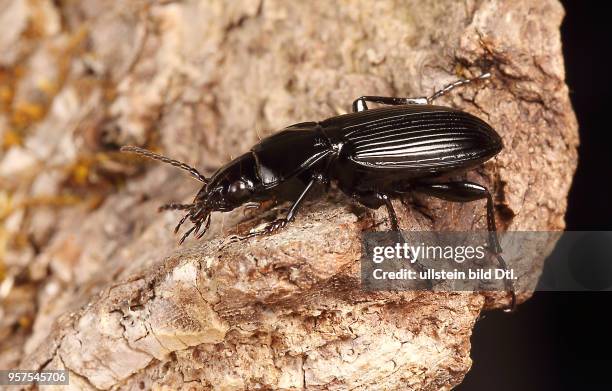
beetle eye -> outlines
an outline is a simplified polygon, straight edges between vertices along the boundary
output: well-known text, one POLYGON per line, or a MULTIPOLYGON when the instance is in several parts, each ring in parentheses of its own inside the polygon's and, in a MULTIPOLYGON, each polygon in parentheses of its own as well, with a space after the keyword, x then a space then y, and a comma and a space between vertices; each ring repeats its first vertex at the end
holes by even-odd
POLYGON ((251 193, 251 191, 246 182, 241 180, 237 180, 231 184, 228 189, 228 196, 232 198, 232 199, 236 201, 240 201, 245 199, 249 197, 251 193))

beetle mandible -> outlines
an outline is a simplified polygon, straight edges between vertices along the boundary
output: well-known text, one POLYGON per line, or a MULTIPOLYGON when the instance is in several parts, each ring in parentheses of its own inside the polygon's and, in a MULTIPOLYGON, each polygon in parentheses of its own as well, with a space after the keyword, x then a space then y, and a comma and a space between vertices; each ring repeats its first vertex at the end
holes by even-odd
MULTIPOLYGON (((457 80, 429 97, 413 98, 374 96, 361 96, 353 102, 352 113, 332 117, 320 122, 305 122, 292 125, 260 141, 247 152, 221 167, 209 179, 188 164, 133 146, 124 146, 120 150, 135 153, 176 166, 187 171, 204 185, 190 204, 170 204, 162 206, 159 210, 183 210, 188 211, 176 226, 175 233, 188 218, 194 225, 181 237, 180 244, 194 231, 198 238, 202 237, 210 225, 211 211, 227 212, 246 204, 272 199, 293 201, 287 215, 270 223, 262 230, 252 231, 245 238, 276 232, 292 221, 307 195, 318 184, 327 184, 333 180, 343 192, 368 208, 376 209, 384 205, 388 212, 392 230, 399 233, 400 227, 391 199, 412 191, 455 202, 486 200, 487 223, 489 234, 489 246, 503 269, 507 267, 501 255, 502 250, 497 236, 492 196, 486 187, 469 181, 440 181, 440 176, 474 168, 498 154, 503 148, 502 139, 492 127, 478 117, 457 109, 433 105, 433 101, 457 87, 491 77, 488 72, 475 78, 457 80), (367 102, 386 105, 375 109, 368 109, 367 102)), ((513 309, 517 300, 511 286, 513 309)))

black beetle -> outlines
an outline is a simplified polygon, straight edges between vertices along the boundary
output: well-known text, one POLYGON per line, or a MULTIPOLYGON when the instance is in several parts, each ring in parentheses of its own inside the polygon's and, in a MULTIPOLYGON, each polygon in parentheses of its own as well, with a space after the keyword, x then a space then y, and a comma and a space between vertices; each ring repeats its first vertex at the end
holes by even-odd
MULTIPOLYGON (((490 246, 502 267, 506 268, 497 236, 492 197, 485 187, 469 181, 438 181, 441 175, 470 169, 490 159, 503 149, 502 140, 493 128, 477 117, 456 109, 432 105, 434 100, 455 88, 491 76, 487 73, 473 79, 463 79, 450 84, 428 98, 407 98, 372 96, 363 96, 353 101, 353 113, 332 117, 321 122, 305 122, 293 125, 260 141, 248 152, 234 159, 219 169, 209 179, 184 163, 132 146, 121 147, 122 151, 137 153, 182 168, 204 184, 191 204, 170 204, 162 206, 161 210, 171 209, 188 211, 176 227, 175 233, 188 218, 194 225, 181 237, 180 244, 194 231, 199 239, 210 225, 210 214, 214 211, 230 211, 242 205, 273 199, 294 201, 285 218, 278 219, 267 225, 263 230, 252 232, 245 237, 274 233, 293 220, 298 209, 315 184, 326 184, 333 180, 343 192, 368 208, 378 208, 383 205, 387 208, 392 229, 399 232, 398 220, 390 199, 402 195, 409 191, 415 191, 451 201, 464 202, 486 199, 487 218, 490 246), (369 110, 366 102, 380 103, 387 106, 369 110)), ((511 307, 515 305, 514 291, 510 289, 513 293, 511 307)))

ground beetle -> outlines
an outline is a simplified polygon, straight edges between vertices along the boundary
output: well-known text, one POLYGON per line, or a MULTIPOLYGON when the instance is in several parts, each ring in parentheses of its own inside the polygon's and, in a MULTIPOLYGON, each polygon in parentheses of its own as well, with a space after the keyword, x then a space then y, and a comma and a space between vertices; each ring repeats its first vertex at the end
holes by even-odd
MULTIPOLYGON (((184 169, 204 184, 191 204, 165 204, 160 210, 184 210, 189 211, 180 221, 174 232, 189 218, 194 225, 181 238, 181 243, 194 231, 198 238, 206 232, 210 224, 210 214, 214 211, 230 211, 242 205, 256 203, 270 199, 294 201, 285 217, 274 221, 261 230, 253 231, 244 238, 275 232, 293 220, 298 209, 315 185, 335 181, 343 192, 368 208, 376 209, 384 205, 388 212, 392 229, 399 232, 398 220, 390 199, 414 191, 455 202, 467 202, 486 199, 489 246, 502 267, 506 268, 497 236, 492 196, 484 186, 468 181, 440 181, 441 175, 470 169, 488 160, 500 152, 503 147, 501 138, 492 127, 477 117, 459 110, 431 104, 434 100, 455 88, 491 76, 486 73, 476 78, 458 80, 429 97, 417 98, 363 96, 352 102, 353 113, 332 117, 321 122, 305 122, 293 125, 260 141, 248 152, 234 159, 219 169, 209 179, 186 164, 134 146, 124 146, 121 151, 137 153, 184 169), (367 101, 388 106, 368 110, 367 101)), ((513 309, 516 299, 510 282, 513 309)))

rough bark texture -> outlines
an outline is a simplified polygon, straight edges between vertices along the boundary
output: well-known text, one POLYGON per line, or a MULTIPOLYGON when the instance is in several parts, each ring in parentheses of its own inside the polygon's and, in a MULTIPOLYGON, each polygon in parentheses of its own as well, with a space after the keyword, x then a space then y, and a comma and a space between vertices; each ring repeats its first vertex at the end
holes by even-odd
MULTIPOLYGON (((564 10, 554 1, 361 1, 357 2, 213 1, 88 1, 7 0, 0 2, 0 131, 2 150, 0 160, 0 267, 1 275, 0 368, 68 368, 73 388, 149 388, 155 386, 226 389, 448 389, 460 382, 470 367, 470 333, 481 310, 507 305, 507 294, 404 292, 364 293, 359 286, 360 233, 365 229, 385 228, 386 212, 359 209, 337 192, 307 205, 294 223, 277 235, 232 244, 225 240, 233 232, 247 230, 278 213, 280 209, 214 215, 212 229, 201 242, 190 240, 179 249, 171 230, 180 215, 155 212, 161 202, 191 199, 197 184, 175 170, 117 154, 117 145, 144 144, 209 171, 248 149, 258 139, 292 123, 325 118, 348 110, 353 99, 359 95, 422 96, 457 78, 491 70, 492 81, 455 92, 439 101, 484 117, 502 135, 506 148, 498 157, 466 177, 493 188, 499 225, 502 230, 563 230, 566 198, 576 162, 577 128, 565 85, 559 30, 564 10)), ((485 228, 483 203, 453 204, 416 195, 397 205, 402 228, 426 230, 485 228)), ((546 253, 542 253, 530 267, 539 271, 546 253)))

